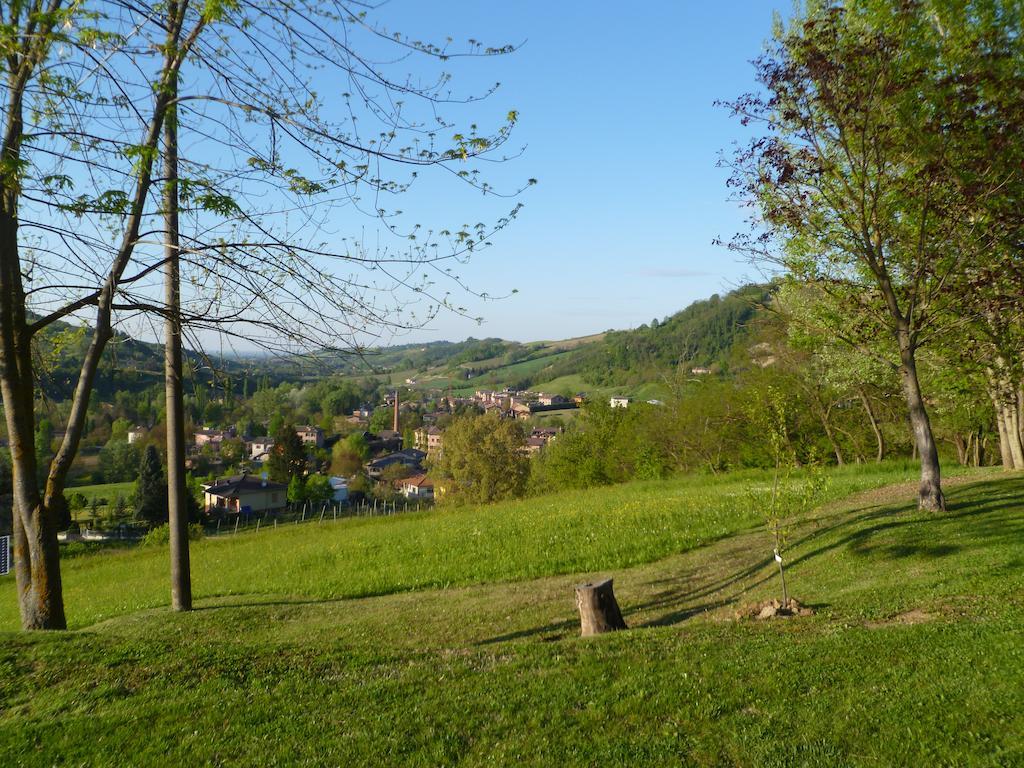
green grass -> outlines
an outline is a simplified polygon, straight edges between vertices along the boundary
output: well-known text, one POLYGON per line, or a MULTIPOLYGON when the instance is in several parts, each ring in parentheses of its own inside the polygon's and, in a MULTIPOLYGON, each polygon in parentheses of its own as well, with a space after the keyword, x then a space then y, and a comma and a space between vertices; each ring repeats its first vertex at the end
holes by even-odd
MULTIPOLYGON (((489 505, 405 514, 392 518, 354 518, 314 525, 288 525, 230 538, 211 538, 191 544, 192 573, 197 596, 285 593, 320 599, 347 598, 497 581, 517 581, 604 568, 628 568, 693 548, 759 524, 762 518, 748 498, 747 487, 768 482, 765 473, 751 472, 719 476, 693 476, 665 482, 637 483, 489 505)), ((167 554, 144 547, 93 558, 77 558, 62 567, 65 602, 70 625, 78 628, 127 612, 163 605, 167 596, 167 554)), ((828 492, 831 498, 913 475, 913 469, 904 464, 834 472, 828 492)), ((0 580, 0 629, 14 629, 18 623, 13 580, 0 580)))
MULTIPOLYGON (((416 548, 401 549, 420 527, 438 530, 429 548, 445 548, 463 587, 406 591, 359 599, 329 599, 292 591, 286 567, 275 595, 242 594, 204 599, 191 615, 125 609, 101 624, 70 633, 0 635, 0 754, 4 764, 486 765, 998 766, 1024 763, 1024 476, 984 474, 950 482, 947 513, 920 513, 912 505, 913 483, 863 493, 825 506, 794 527, 787 556, 790 591, 817 610, 814 617, 763 623, 733 618, 737 607, 775 594, 777 577, 766 531, 729 511, 745 485, 764 477, 703 478, 664 484, 664 516, 631 510, 644 526, 681 516, 704 533, 686 538, 674 530, 631 528, 612 513, 618 488, 562 500, 591 508, 588 525, 558 525, 559 512, 505 505, 462 513, 478 523, 533 514, 514 537, 486 544, 493 567, 461 551, 448 513, 301 528, 263 539, 289 551, 299 533, 381 543, 332 566, 343 573, 391 571, 416 548), (579 640, 571 586, 596 573, 613 576, 630 632, 579 640), (555 566, 574 551, 593 566, 565 572, 555 566), (667 556, 645 561, 658 547, 629 540, 669 539, 667 556), (515 560, 550 574, 516 581, 515 560), (393 530, 391 539, 366 538, 370 529, 393 530)), ((851 468, 832 477, 834 497, 908 475, 909 471, 851 468)), ((143 563, 123 554, 78 557, 74 563, 123 561, 122 576, 143 563)), ((203 544, 247 552, 254 536, 203 544)), ((656 506, 657 485, 631 487, 637 500, 656 506)), ((240 559, 224 560, 253 580, 259 571, 240 559)), ((321 577, 331 570, 306 562, 321 577)))
POLYGON ((89 485, 68 488, 65 494, 69 496, 74 493, 81 493, 86 497, 87 502, 91 502, 94 498, 112 500, 119 494, 126 499, 130 499, 133 495, 135 491, 135 481, 124 482, 89 485))

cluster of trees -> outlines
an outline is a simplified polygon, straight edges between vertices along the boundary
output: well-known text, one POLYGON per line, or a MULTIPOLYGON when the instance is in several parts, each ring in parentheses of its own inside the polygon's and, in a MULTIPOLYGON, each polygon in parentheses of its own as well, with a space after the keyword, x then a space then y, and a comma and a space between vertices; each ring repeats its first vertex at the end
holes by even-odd
MULTIPOLYGON (((695 472, 716 473, 739 469, 773 467, 776 457, 765 435, 765 419, 776 419, 786 455, 799 464, 836 465, 920 457, 897 370, 830 335, 812 319, 827 304, 817 290, 789 281, 772 285, 769 299, 753 308, 744 331, 723 358, 723 371, 696 377, 682 372, 667 380, 668 391, 656 405, 636 401, 627 408, 611 408, 604 398, 586 403, 578 417, 535 458, 527 460, 522 450, 525 433, 521 423, 474 415, 457 419, 445 433, 444 452, 430 474, 455 493, 445 493, 445 500, 478 502, 695 472)), ((926 398, 937 451, 944 460, 972 466, 1009 464, 1001 452, 1005 437, 993 402, 986 394, 986 378, 966 372, 960 361, 930 350, 920 353, 917 370, 926 398)))
POLYGON ((828 341, 841 341, 882 364, 897 378, 922 469, 919 503, 924 509, 942 509, 939 454, 921 364, 927 355, 943 358, 963 373, 952 384, 992 400, 1004 464, 1015 468, 1021 455, 1021 299, 1024 289, 1020 253, 1024 175, 1024 40, 1021 4, 1012 0, 828 0, 807 2, 787 24, 779 24, 767 52, 754 63, 762 90, 736 99, 729 107, 756 136, 731 158, 731 187, 757 214, 752 231, 734 239, 731 246, 755 259, 779 265, 799 284, 815 291, 809 327, 828 341))

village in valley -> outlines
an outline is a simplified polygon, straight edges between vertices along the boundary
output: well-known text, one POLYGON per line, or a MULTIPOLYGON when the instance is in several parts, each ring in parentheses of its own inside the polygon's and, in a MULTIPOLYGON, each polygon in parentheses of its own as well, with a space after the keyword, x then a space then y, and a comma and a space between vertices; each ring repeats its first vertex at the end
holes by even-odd
MULTIPOLYGON (((436 393, 436 410, 425 411, 428 400, 403 400, 397 389, 378 406, 363 405, 339 420, 349 434, 356 434, 365 443, 370 457, 363 465, 364 474, 377 488, 377 493, 349 490, 349 477, 328 474, 331 495, 318 501, 349 507, 364 504, 375 495, 392 499, 396 492, 406 503, 431 501, 445 490, 430 477, 428 468, 444 449, 444 425, 456 414, 492 414, 499 418, 520 420, 528 424, 534 415, 558 416, 579 408, 587 399, 584 393, 568 396, 507 389, 500 391, 477 390, 471 397, 457 397, 436 393), (370 432, 365 429, 378 407, 392 413, 391 428, 370 432), (421 425, 412 430, 412 445, 406 445, 401 424, 411 415, 421 425)), ((204 512, 210 517, 227 516, 231 524, 239 514, 244 518, 282 513, 288 505, 288 484, 270 481, 263 467, 274 452, 275 438, 239 435, 235 427, 219 428, 195 429, 190 451, 191 457, 206 456, 213 473, 227 464, 221 456, 221 446, 227 442, 242 441, 245 457, 234 465, 239 474, 219 476, 204 484, 204 512)), ((316 454, 330 451, 343 437, 342 433, 328 434, 319 426, 297 424, 293 430, 309 453, 309 473, 330 472, 330 461, 316 459, 316 454)), ((564 427, 530 426, 520 449, 524 455, 534 456, 563 431, 564 427)), ((128 432, 128 442, 134 443, 145 438, 146 428, 137 426, 128 432)), ((628 407, 629 397, 611 397, 611 407, 628 407)), ((200 464, 196 458, 189 458, 189 466, 200 464)))

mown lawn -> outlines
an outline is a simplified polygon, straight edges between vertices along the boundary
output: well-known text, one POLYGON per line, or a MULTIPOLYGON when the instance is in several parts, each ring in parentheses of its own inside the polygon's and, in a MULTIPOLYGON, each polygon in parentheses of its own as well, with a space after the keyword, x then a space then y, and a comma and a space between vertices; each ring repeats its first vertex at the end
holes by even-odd
MULTIPOLYGON (((817 610, 813 617, 771 622, 735 619, 737 607, 776 594, 777 580, 767 535, 751 526, 648 563, 581 570, 613 576, 630 631, 584 640, 579 638, 571 587, 588 572, 406 592, 358 599, 328 599, 287 593, 207 598, 192 615, 174 615, 164 609, 127 613, 80 631, 42 635, 0 634, 0 756, 4 764, 476 765, 1004 766, 1024 763, 1024 476, 970 477, 950 485, 947 513, 919 513, 910 502, 913 484, 866 492, 818 511, 793 528, 788 555, 790 591, 817 610)), ((508 542, 528 560, 534 540, 508 542)), ((413 524, 415 520, 372 521, 385 528, 413 524)), ((726 494, 744 486, 739 479, 719 486, 726 494)), ((687 484, 666 486, 678 500, 687 484)), ((242 537, 218 545, 246 548, 242 537)), ((832 483, 854 485, 853 473, 832 483)), ((713 513, 709 529, 723 522, 713 513)))
MULTIPOLYGON (((264 528, 258 533, 208 539, 191 545, 193 579, 196 596, 286 594, 328 599, 388 594, 401 591, 501 581, 520 581, 558 574, 625 568, 650 562, 762 524, 763 518, 747 492, 769 482, 766 473, 750 472, 719 476, 695 476, 664 482, 640 483, 554 495, 508 503, 400 515, 392 518, 353 518, 321 524, 264 528)), ((167 603, 167 554, 159 549, 135 548, 94 557, 79 557, 65 561, 62 571, 67 614, 71 627, 81 627, 118 615, 167 603)), ((853 467, 831 473, 826 498, 839 498, 856 491, 913 476, 914 468, 905 464, 853 467)), ((0 580, 0 629, 16 629, 18 621, 13 578, 0 580)))
POLYGON ((89 503, 94 499, 103 499, 112 500, 119 495, 127 499, 131 499, 135 491, 135 481, 88 485, 68 488, 66 492, 68 496, 74 493, 82 493, 89 503))

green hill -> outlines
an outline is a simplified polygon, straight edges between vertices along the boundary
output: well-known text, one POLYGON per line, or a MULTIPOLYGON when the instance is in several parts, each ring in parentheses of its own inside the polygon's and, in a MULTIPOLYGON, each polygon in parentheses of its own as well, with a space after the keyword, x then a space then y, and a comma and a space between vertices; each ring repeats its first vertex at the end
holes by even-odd
MULTIPOLYGON (((186 351, 190 380, 209 382, 216 371, 222 375, 218 388, 230 382, 237 394, 253 391, 258 380, 275 385, 283 381, 315 381, 333 373, 361 378, 382 375, 397 383, 414 380, 418 389, 469 392, 481 388, 534 388, 560 392, 620 390, 626 394, 650 395, 649 386, 684 365, 726 367, 736 348, 746 340, 751 322, 770 294, 768 287, 752 285, 696 302, 667 319, 627 331, 611 331, 580 338, 522 343, 493 338, 411 344, 341 353, 328 351, 290 357, 248 356, 204 356, 201 352, 186 351), (250 380, 247 391, 241 382, 250 380)), ((116 333, 109 344, 96 379, 96 394, 103 399, 111 399, 116 391, 138 391, 163 381, 163 346, 116 333)), ((71 395, 88 339, 83 328, 57 321, 38 340, 41 386, 50 399, 63 400, 71 395)))
POLYGON ((382 350, 374 359, 386 370, 400 371, 402 376, 415 377, 418 385, 425 388, 448 388, 465 391, 481 388, 513 387, 550 390, 559 392, 616 390, 639 395, 641 387, 661 380, 680 368, 701 367, 724 369, 750 335, 754 318, 772 295, 769 286, 751 285, 695 303, 665 320, 628 331, 607 331, 598 335, 569 340, 522 343, 494 339, 474 340, 453 344, 445 342, 412 349, 382 350))
MULTIPOLYGON (((949 512, 929 515, 913 508, 912 467, 858 468, 832 473, 829 504, 789 527, 789 591, 814 608, 815 616, 765 622, 734 618, 739 607, 777 594, 777 575, 768 538, 746 491, 768 481, 756 474, 623 486, 526 503, 300 526, 203 541, 193 549, 200 610, 180 616, 154 606, 166 603, 166 553, 159 549, 81 556, 65 563, 73 632, 0 636, 0 753, 8 764, 116 764, 574 765, 1013 765, 1024 760, 1024 677, 1019 632, 1024 613, 1019 533, 1024 521, 1024 477, 977 472, 949 483, 949 512), (571 586, 594 575, 612 576, 630 631, 580 640, 571 586)), ((7 627, 13 588, 8 577, 0 585, 7 627)))

